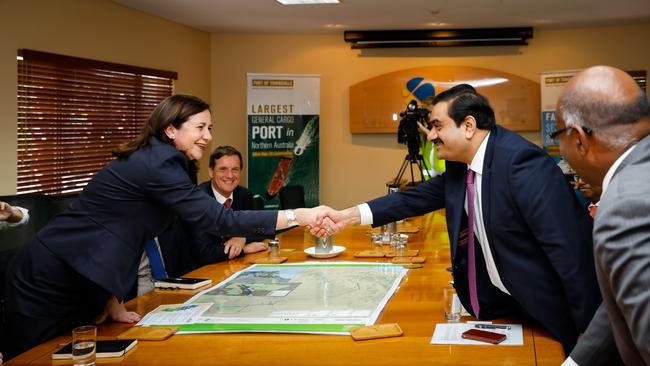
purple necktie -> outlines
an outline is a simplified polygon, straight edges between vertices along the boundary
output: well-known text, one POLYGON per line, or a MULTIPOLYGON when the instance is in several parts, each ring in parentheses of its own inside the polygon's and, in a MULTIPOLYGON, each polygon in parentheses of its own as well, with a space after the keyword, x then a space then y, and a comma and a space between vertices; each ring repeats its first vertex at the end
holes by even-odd
POLYGON ((475 187, 474 180, 475 174, 473 170, 468 169, 466 178, 467 188, 468 214, 468 276, 470 299, 473 312, 477 319, 479 318, 479 306, 476 282, 475 252, 474 243, 474 197, 475 187))

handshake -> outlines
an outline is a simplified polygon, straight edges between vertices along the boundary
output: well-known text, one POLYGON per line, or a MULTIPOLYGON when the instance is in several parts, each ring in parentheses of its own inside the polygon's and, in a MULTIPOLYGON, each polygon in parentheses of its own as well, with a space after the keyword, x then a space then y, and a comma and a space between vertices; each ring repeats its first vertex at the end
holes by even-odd
POLYGON ((311 234, 323 238, 336 234, 348 226, 353 225, 357 225, 361 222, 358 207, 355 206, 339 211, 327 206, 319 206, 312 208, 302 208, 294 210, 296 215, 296 219, 300 225, 308 227, 311 234))

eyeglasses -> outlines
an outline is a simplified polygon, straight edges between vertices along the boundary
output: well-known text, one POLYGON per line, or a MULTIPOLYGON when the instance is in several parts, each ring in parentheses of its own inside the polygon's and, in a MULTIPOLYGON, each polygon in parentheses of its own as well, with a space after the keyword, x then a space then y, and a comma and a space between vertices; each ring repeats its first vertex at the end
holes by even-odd
MULTIPOLYGON (((567 131, 572 128, 570 127, 567 127, 557 130, 549 135, 550 139, 554 140, 558 140, 558 138, 563 132, 567 131)), ((581 128, 586 134, 591 135, 593 131, 589 128, 584 126, 580 126, 581 128)))

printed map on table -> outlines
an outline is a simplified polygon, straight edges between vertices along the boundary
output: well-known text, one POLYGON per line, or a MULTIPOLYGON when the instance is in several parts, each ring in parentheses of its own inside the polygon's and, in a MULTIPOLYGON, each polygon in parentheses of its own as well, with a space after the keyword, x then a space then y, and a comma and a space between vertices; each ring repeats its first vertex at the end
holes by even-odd
MULTIPOLYGON (((353 326, 374 324, 387 302, 395 292, 408 270, 401 266, 388 263, 370 263, 348 262, 322 263, 313 262, 272 265, 254 265, 236 273, 224 281, 192 297, 186 304, 213 304, 208 309, 194 318, 190 324, 176 324, 183 332, 286 332, 348 334, 348 329, 353 326)), ((145 324, 150 325, 169 325, 165 324, 145 324)))

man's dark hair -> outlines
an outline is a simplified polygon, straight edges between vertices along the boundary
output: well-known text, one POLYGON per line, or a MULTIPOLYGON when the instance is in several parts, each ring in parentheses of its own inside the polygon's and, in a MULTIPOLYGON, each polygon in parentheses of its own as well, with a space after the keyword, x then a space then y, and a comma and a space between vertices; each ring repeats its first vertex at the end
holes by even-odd
POLYGON ((243 169, 243 159, 241 153, 235 148, 231 146, 225 145, 227 146, 220 146, 215 149, 210 156, 209 161, 209 167, 214 168, 217 160, 224 156, 237 156, 240 161, 240 168, 243 169))
POLYGON ((443 102, 449 103, 448 113, 449 117, 453 119, 456 125, 460 126, 467 116, 473 116, 477 122, 477 128, 487 130, 493 128, 496 124, 494 112, 486 97, 478 93, 471 85, 465 84, 459 84, 437 95, 433 101, 433 105, 443 102))
MULTIPOLYGON (((455 97, 461 94, 466 93, 476 93, 476 89, 472 86, 468 84, 458 84, 442 93, 448 98, 455 97)), ((428 105, 433 105, 437 103, 439 95, 434 96, 427 96, 422 102, 423 104, 428 105)))

